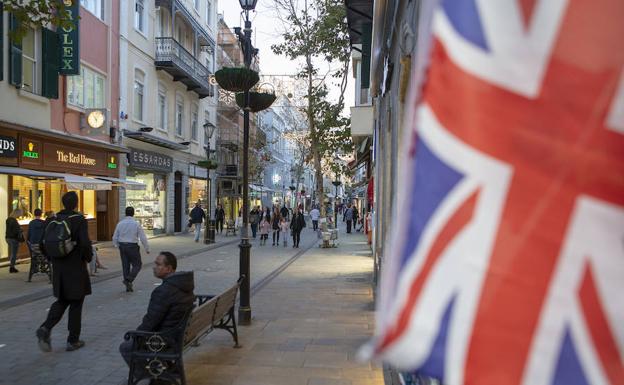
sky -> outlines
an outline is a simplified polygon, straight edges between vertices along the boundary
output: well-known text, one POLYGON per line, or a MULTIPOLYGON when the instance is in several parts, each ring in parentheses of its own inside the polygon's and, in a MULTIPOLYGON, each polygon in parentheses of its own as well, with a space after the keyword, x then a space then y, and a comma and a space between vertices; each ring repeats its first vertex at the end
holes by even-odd
MULTIPOLYGON (((271 49, 271 45, 282 41, 281 34, 283 30, 283 26, 275 14, 272 0, 258 0, 255 12, 250 13, 250 18, 252 22, 252 38, 254 42, 254 47, 259 49, 259 59, 261 74, 266 75, 292 75, 296 73, 298 68, 298 63, 290 61, 288 58, 274 54, 271 49)), ((218 12, 224 15, 224 19, 230 28, 242 25, 241 7, 238 0, 219 0, 218 7, 218 12)), ((354 95, 353 88, 350 83, 346 92, 345 114, 348 116, 348 108, 353 105, 354 95)), ((354 79, 350 77, 349 81, 352 83, 354 79)))

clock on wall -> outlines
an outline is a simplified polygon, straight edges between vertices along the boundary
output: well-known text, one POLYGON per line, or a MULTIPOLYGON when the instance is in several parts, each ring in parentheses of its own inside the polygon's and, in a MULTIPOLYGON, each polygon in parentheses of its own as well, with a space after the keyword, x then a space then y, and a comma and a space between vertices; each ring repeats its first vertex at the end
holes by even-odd
POLYGON ((100 135, 105 133, 108 128, 108 115, 106 109, 86 109, 83 116, 84 116, 82 126, 83 130, 88 134, 100 135))

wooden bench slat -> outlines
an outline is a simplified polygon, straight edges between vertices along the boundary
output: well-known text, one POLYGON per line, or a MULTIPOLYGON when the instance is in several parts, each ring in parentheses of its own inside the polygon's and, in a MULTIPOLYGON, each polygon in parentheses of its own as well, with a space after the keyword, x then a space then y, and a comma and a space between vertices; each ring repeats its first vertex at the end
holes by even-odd
POLYGON ((197 308, 192 314, 186 329, 184 345, 186 345, 192 341, 205 331, 209 329, 212 325, 212 319, 217 303, 218 297, 215 297, 197 308))
POLYGON ((213 323, 217 322, 226 315, 235 303, 238 287, 239 286, 234 286, 219 296, 216 308, 214 314, 213 323))

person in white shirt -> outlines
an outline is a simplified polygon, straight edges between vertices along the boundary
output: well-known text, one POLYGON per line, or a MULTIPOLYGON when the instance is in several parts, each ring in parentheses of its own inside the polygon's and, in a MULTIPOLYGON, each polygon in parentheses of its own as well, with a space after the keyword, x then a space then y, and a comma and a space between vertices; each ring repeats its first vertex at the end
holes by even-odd
POLYGON ((140 240, 147 254, 149 254, 149 246, 147 238, 141 226, 134 218, 134 207, 127 207, 125 210, 126 217, 119 222, 115 229, 112 241, 114 246, 119 248, 122 263, 123 277, 123 283, 126 287, 126 292, 133 292, 133 287, 132 283, 141 269, 142 264, 139 243, 140 240))
POLYGON ((318 227, 318 221, 320 216, 320 212, 316 206, 310 211, 310 215, 312 222, 314 231, 317 231, 318 227))

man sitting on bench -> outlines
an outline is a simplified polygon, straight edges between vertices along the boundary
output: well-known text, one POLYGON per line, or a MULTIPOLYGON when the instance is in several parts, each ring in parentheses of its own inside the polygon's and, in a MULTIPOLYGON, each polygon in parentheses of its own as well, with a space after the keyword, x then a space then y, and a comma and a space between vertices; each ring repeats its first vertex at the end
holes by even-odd
MULTIPOLYGON (((154 289, 151 296, 147 312, 137 330, 151 332, 156 332, 174 328, 179 324, 193 307, 194 299, 194 279, 193 272, 176 272, 177 264, 177 259, 173 253, 166 251, 162 251, 156 258, 154 263, 153 272, 156 277, 163 280, 162 284, 154 289)), ((129 365, 132 348, 132 341, 125 341, 120 346, 120 352, 125 361, 129 365)))

